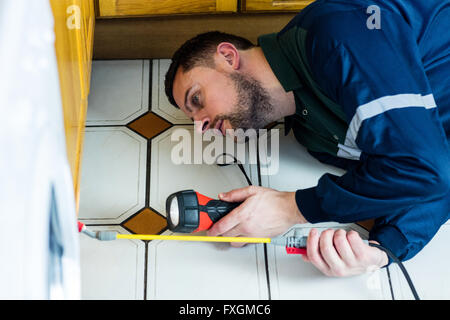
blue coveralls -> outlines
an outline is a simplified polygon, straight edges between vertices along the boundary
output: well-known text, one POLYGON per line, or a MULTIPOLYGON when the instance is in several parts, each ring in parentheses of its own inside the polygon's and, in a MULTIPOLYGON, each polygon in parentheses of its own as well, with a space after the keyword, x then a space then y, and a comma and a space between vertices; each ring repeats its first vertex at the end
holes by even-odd
POLYGON ((318 0, 299 13, 279 34, 283 34, 293 27, 300 27, 309 31, 306 40, 306 54, 313 77, 324 93, 343 108, 348 120, 348 128, 344 143, 340 144, 337 157, 315 154, 321 160, 349 170, 341 178, 327 173, 322 176, 316 187, 296 191, 296 200, 300 210, 308 221, 312 223, 331 221, 346 223, 375 218, 375 223, 369 237, 388 248, 402 260, 410 259, 423 248, 450 217, 450 0, 318 0), (378 27, 371 21, 366 25, 372 11, 365 11, 371 4, 379 7, 380 19, 378 27))

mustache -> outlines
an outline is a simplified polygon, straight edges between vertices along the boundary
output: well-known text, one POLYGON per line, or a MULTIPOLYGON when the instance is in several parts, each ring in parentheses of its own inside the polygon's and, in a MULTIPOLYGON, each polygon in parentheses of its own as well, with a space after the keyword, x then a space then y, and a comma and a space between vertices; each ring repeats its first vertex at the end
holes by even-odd
POLYGON ((228 120, 233 130, 241 129, 245 131, 249 129, 257 129, 259 128, 254 128, 254 126, 250 120, 246 119, 246 115, 239 112, 234 113, 218 115, 211 124, 209 128, 215 128, 216 124, 220 121, 223 121, 228 120))
POLYGON ((212 123, 211 122, 210 128, 215 128, 216 125, 219 121, 224 120, 229 120, 227 115, 223 114, 216 116, 212 123))
POLYGON ((224 121, 227 120, 230 122, 232 129, 236 130, 237 129, 241 129, 245 130, 250 129, 254 129, 251 124, 247 121, 245 121, 245 118, 242 113, 236 112, 237 113, 225 114, 221 114, 217 116, 216 116, 212 123, 211 122, 210 128, 215 128, 216 124, 220 121, 224 121), (247 125, 245 124, 248 123, 247 125))

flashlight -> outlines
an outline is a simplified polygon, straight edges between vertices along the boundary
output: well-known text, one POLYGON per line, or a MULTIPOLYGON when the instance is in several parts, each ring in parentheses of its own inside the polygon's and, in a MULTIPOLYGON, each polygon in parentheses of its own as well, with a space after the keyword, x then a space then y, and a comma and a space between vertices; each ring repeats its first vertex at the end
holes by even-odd
POLYGON ((235 208, 239 206, 242 202, 227 202, 213 199, 192 190, 184 190, 171 194, 166 201, 166 207, 168 227, 171 231, 185 233, 197 232, 200 231, 207 230, 216 222, 235 208))

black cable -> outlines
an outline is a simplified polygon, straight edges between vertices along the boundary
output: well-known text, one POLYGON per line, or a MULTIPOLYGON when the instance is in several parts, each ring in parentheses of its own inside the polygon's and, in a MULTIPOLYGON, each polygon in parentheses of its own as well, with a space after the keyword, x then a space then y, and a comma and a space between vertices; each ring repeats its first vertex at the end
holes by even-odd
MULTIPOLYGON (((394 262, 398 264, 411 290, 415 300, 420 300, 416 290, 412 281, 406 269, 401 261, 388 249, 380 245, 373 243, 369 243, 370 246, 375 247, 385 252, 394 262)), ((236 159, 232 154, 222 153, 216 157, 216 164, 219 166, 227 166, 233 164, 238 164, 241 171, 244 175, 249 185, 253 185, 247 174, 241 162, 236 159), (229 156, 233 158, 233 162, 221 164, 217 163, 217 159, 221 156, 229 156)))
POLYGON ((413 283, 406 269, 401 261, 388 249, 380 245, 373 243, 369 243, 370 246, 377 248, 387 253, 388 256, 396 263, 397 263, 401 270, 410 288, 415 299, 416 300, 420 300, 420 299, 415 288, 413 283))
POLYGON ((223 167, 223 166, 227 166, 233 164, 237 164, 245 177, 249 186, 253 185, 247 174, 241 162, 234 157, 233 155, 225 153, 222 153, 216 157, 216 165, 223 167), (221 156, 229 156, 233 158, 233 162, 221 164, 217 163, 217 159, 221 156))

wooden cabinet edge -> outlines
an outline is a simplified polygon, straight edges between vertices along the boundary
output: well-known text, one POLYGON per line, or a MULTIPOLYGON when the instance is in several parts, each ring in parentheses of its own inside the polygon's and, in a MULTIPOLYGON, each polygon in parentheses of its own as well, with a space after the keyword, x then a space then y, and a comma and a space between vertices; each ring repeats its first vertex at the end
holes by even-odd
POLYGON ((205 6, 196 8, 187 6, 186 9, 180 9, 176 6, 169 8, 155 8, 153 13, 148 9, 147 13, 144 8, 134 9, 135 13, 130 12, 134 10, 128 10, 122 11, 114 8, 110 8, 106 5, 101 5, 99 0, 95 0, 95 13, 97 19, 131 18, 155 17, 159 17, 179 15, 188 15, 213 14, 234 13, 238 11, 238 0, 221 0, 211 1, 210 5, 205 4, 205 6))
POLYGON ((87 99, 83 99, 81 106, 80 118, 79 120, 82 125, 78 129, 77 139, 78 143, 76 153, 76 159, 75 172, 73 175, 74 179, 73 183, 74 185, 75 201, 77 217, 79 212, 80 190, 81 176, 81 172, 83 149, 85 132, 85 128, 87 109, 88 101, 87 99))
POLYGON ((55 21, 55 54, 57 59, 61 96, 61 106, 63 109, 67 159, 70 164, 77 216, 79 207, 80 189, 81 163, 89 92, 92 64, 95 22, 95 18, 93 0, 85 0, 82 2, 75 0, 69 0, 66 2, 58 2, 62 0, 51 0, 52 11, 55 21), (66 26, 67 13, 66 7, 73 4, 80 5, 89 6, 89 10, 81 10, 84 14, 81 19, 81 29, 73 30, 68 30, 66 26), (67 32, 76 32, 71 35, 67 32))
POLYGON ((303 9, 307 6, 316 0, 308 0, 276 1, 266 1, 242 0, 239 7, 240 12, 245 13, 256 13, 279 12, 298 12, 303 9))

